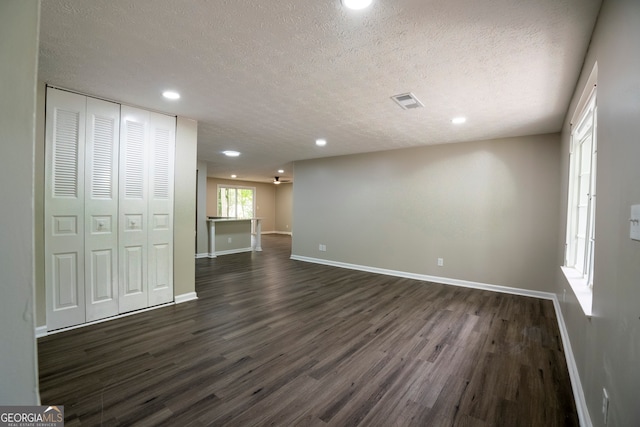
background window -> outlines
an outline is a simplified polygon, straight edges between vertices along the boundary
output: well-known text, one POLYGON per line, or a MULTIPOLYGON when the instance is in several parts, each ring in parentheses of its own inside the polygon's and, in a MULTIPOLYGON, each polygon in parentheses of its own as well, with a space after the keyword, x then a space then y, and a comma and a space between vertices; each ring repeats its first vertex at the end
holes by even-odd
POLYGON ((255 188, 250 187, 228 186, 218 185, 218 216, 224 217, 245 218, 254 218, 254 210, 255 188))

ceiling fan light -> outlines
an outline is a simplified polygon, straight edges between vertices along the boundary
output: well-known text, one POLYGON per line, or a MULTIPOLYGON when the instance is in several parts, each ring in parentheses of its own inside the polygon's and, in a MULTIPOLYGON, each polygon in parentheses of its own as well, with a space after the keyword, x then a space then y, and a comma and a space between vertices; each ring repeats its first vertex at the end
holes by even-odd
POLYGON ((356 10, 360 10, 365 8, 371 5, 372 1, 373 0, 341 0, 343 5, 349 9, 356 10))

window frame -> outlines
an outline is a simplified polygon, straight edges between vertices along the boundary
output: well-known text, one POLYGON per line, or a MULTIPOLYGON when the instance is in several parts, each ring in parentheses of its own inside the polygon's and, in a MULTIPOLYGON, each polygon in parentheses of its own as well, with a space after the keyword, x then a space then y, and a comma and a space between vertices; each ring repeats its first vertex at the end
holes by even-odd
MULTIPOLYGON (((236 190, 236 212, 238 212, 237 205, 237 190, 244 189, 251 190, 253 194, 252 199, 253 199, 251 217, 241 219, 251 219, 255 218, 256 206, 256 198, 257 196, 256 187, 238 185, 226 184, 218 184, 216 192, 216 210, 217 216, 223 217, 221 210, 220 190, 223 188, 236 190)), ((235 218, 241 218, 236 216, 235 218)))
POLYGON ((591 76, 571 122, 569 161, 568 192, 564 262, 561 268, 567 280, 574 292, 585 314, 591 317, 593 295, 596 233, 595 226, 595 218, 597 195, 597 155, 598 151, 597 124, 597 87, 595 80, 597 73, 597 63, 591 76), (586 208, 582 218, 580 214, 580 208, 586 208), (588 187, 586 191, 582 188, 588 181, 588 187), (590 147, 584 146, 590 138, 590 147), (580 238, 585 243, 580 248, 580 238), (588 171, 583 169, 588 163, 588 171))
POLYGON ((593 284, 593 249, 595 242, 595 229, 594 225, 597 194, 596 190, 597 160, 597 115, 596 92, 594 88, 585 107, 579 116, 579 120, 573 128, 571 133, 569 198, 567 209, 567 229, 565 259, 565 266, 577 270, 587 281, 590 288, 593 284), (582 220, 580 213, 581 208, 586 211, 582 220), (582 188, 587 184, 586 191, 582 188), (589 179, 586 183, 584 178, 589 179))

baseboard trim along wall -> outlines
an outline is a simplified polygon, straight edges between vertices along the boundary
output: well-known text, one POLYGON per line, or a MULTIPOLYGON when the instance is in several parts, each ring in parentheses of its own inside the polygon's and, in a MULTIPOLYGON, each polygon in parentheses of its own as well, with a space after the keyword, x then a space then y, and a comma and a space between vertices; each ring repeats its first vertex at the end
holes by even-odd
POLYGON ((248 252, 250 252, 254 250, 250 247, 247 248, 233 249, 232 250, 218 251, 212 254, 210 253, 208 254, 208 258, 215 258, 218 256, 233 254, 248 252))
POLYGON ((46 325, 44 326, 39 326, 35 328, 35 335, 36 339, 42 337, 46 336, 48 334, 47 330, 47 326, 46 325))
POLYGON ((195 254, 195 256, 196 259, 207 258, 209 257, 209 253, 199 253, 195 254))
POLYGON ((580 426, 585 427, 591 427, 593 426, 588 409, 576 362, 574 356, 565 322, 557 295, 553 293, 553 300, 556 316, 561 337, 570 378, 578 415, 580 426))
POLYGON ((549 300, 553 302, 566 360, 580 424, 583 427, 593 427, 589 414, 579 374, 560 305, 556 293, 544 292, 476 282, 433 276, 379 268, 295 255, 291 255, 290 259, 348 269, 411 279, 448 285, 458 286, 537 298, 549 300))
POLYGON ((276 235, 286 235, 291 236, 292 234, 292 232, 278 231, 269 231, 268 232, 264 232, 260 233, 263 235, 267 234, 271 235, 275 234, 276 235))
POLYGON ((192 292, 184 294, 174 296, 175 304, 179 304, 198 299, 197 293, 195 292, 192 292))
POLYGON ((176 295, 173 302, 158 305, 139 310, 129 312, 94 321, 59 329, 52 331, 47 331, 47 325, 35 327, 35 335, 36 339, 42 337, 80 328, 130 316, 133 315, 174 305, 198 299, 196 291, 186 294, 176 295))
POLYGON ((487 284, 483 283, 442 277, 419 274, 401 271, 366 266, 346 263, 329 260, 300 256, 296 255, 291 255, 291 259, 296 260, 361 271, 392 276, 412 279, 471 288, 532 297, 551 300, 555 297, 552 293, 515 288, 504 286, 487 284))

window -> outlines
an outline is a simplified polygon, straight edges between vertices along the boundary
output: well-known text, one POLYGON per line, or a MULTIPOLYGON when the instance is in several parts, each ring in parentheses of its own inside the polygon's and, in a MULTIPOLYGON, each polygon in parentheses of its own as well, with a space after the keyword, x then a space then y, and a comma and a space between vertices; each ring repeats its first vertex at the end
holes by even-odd
POLYGON ((251 187, 232 186, 222 185, 218 185, 218 216, 224 217, 243 218, 253 218, 255 215, 254 208, 255 188, 251 187))
POLYGON ((596 192, 597 138, 597 101, 595 81, 592 81, 598 68, 594 68, 594 72, 587 87, 591 89, 583 94, 571 124, 570 156, 567 213, 567 229, 565 251, 565 260, 563 270, 585 313, 591 316, 594 266, 594 252, 596 233, 595 226, 596 192))
POLYGON ((587 279, 587 285, 591 288, 593 281, 593 251, 595 240, 595 229, 594 225, 596 198, 596 188, 595 184, 597 148, 596 131, 596 116, 597 112, 595 90, 594 90, 576 125, 572 126, 570 161, 570 174, 567 229, 566 258, 565 265, 574 269, 587 279))

